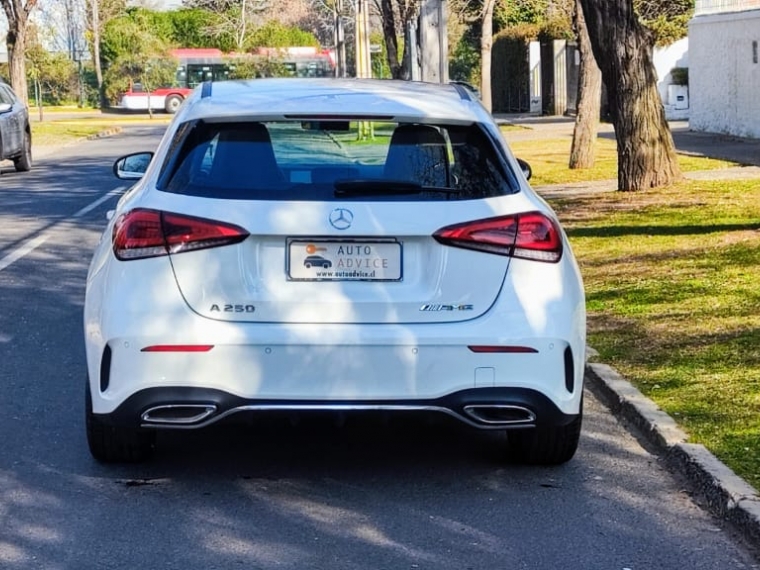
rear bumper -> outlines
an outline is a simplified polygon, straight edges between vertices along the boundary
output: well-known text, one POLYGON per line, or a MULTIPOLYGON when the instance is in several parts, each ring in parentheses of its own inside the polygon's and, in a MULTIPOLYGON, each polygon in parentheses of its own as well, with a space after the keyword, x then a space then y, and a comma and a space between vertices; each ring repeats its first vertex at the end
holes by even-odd
MULTIPOLYGON (((472 351, 468 346, 490 344, 482 337, 442 339, 410 334, 412 330, 396 331, 394 344, 391 338, 354 338, 355 345, 337 341, 329 344, 296 342, 271 342, 281 328, 274 325, 250 327, 269 339, 245 337, 238 326, 225 325, 239 334, 237 339, 212 334, 208 336, 181 335, 182 342, 210 346, 209 350, 198 352, 145 352, 144 348, 157 344, 156 339, 141 337, 115 337, 108 342, 96 367, 90 368, 94 413, 110 414, 135 394, 153 389, 180 390, 205 389, 221 392, 248 402, 277 402, 298 406, 317 402, 372 406, 378 402, 411 403, 445 400, 452 394, 474 389, 529 390, 546 395, 563 414, 574 414, 578 411, 582 386, 583 348, 562 339, 501 339, 495 344, 531 347, 535 353, 481 353, 472 351), (402 333, 407 335, 406 342, 398 343, 402 333)), ((435 329, 455 331, 462 326, 436 325, 435 329)), ((328 341, 331 329, 323 327, 320 334, 328 341)))
POLYGON ((189 429, 205 427, 220 420, 241 414, 330 412, 341 413, 376 411, 394 414, 425 413, 437 413, 453 417, 473 427, 481 429, 514 429, 541 426, 559 426, 569 424, 578 415, 563 413, 546 395, 534 390, 519 388, 486 388, 462 390, 439 398, 406 400, 312 400, 292 401, 268 399, 246 399, 220 390, 177 386, 166 388, 148 388, 135 393, 109 414, 98 414, 102 420, 113 425, 136 427, 189 429))

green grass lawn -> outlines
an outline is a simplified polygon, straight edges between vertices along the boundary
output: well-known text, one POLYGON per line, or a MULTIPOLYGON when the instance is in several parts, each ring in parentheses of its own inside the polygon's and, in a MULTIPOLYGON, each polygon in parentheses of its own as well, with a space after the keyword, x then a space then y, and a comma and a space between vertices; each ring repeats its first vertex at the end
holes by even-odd
POLYGON ((45 120, 41 122, 37 121, 31 122, 32 135, 34 146, 46 146, 66 144, 101 132, 119 125, 142 123, 159 124, 167 124, 172 116, 157 113, 152 120, 147 120, 143 117, 128 116, 103 118, 98 116, 75 118, 68 117, 64 118, 56 118, 54 113, 50 113, 46 111, 45 120))
MULTIPOLYGON (((585 197, 564 197, 551 202, 565 225, 582 270, 587 294, 589 345, 600 351, 600 361, 611 364, 670 415, 688 432, 691 442, 702 443, 756 488, 760 488, 760 180, 744 181, 694 181, 640 193, 607 192, 585 197)), ((539 162, 562 159, 545 155, 539 162)), ((529 161, 530 153, 521 153, 529 161)))
POLYGON ((32 123, 32 138, 36 146, 44 146, 65 144, 85 137, 93 135, 112 127, 113 123, 75 120, 77 121, 56 121, 36 123, 32 123))
MULTIPOLYGON (((603 138, 597 139, 596 154, 596 163, 594 168, 581 170, 569 170, 568 165, 571 143, 571 138, 546 139, 510 142, 509 131, 502 130, 515 155, 528 161, 533 171, 531 182, 533 186, 612 179, 617 179, 617 154, 614 140, 603 138)), ((736 165, 727 161, 679 155, 679 162, 683 172, 689 171, 724 168, 736 165)))

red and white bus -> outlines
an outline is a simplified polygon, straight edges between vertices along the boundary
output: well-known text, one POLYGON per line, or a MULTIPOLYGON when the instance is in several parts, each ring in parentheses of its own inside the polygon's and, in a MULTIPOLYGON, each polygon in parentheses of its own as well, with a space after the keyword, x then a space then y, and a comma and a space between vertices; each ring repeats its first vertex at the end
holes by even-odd
POLYGON ((291 75, 301 77, 330 77, 334 75, 335 61, 331 51, 312 47, 291 47, 289 48, 259 48, 254 54, 227 54, 215 48, 178 48, 171 51, 171 56, 178 64, 173 85, 161 87, 147 92, 140 83, 133 83, 128 91, 122 94, 118 107, 127 110, 163 110, 170 114, 175 113, 184 100, 196 86, 206 81, 218 81, 228 79, 230 75, 230 58, 247 57, 277 59, 291 75))

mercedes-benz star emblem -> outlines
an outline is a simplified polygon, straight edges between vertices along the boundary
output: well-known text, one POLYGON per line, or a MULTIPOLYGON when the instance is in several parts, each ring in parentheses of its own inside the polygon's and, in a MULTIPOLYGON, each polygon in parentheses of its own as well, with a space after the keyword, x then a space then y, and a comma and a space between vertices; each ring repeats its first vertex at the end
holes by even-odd
POLYGON ((336 208, 330 213, 329 220, 330 224, 336 229, 341 230, 345 230, 350 227, 354 216, 350 210, 343 208, 336 208))

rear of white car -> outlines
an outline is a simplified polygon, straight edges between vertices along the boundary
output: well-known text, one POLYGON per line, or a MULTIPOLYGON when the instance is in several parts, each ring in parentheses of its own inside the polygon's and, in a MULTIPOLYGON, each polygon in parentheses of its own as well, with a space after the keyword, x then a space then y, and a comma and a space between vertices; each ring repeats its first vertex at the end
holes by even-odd
POLYGON ((461 88, 402 82, 288 79, 208 84, 188 100, 172 123, 144 176, 120 203, 94 258, 88 279, 85 320, 89 380, 87 393, 88 437, 93 456, 104 461, 140 460, 152 452, 155 429, 198 428, 235 414, 277 410, 440 412, 482 429, 508 429, 514 455, 529 462, 560 463, 573 457, 580 429, 585 333, 584 297, 577 266, 554 213, 529 188, 488 113, 461 88))

